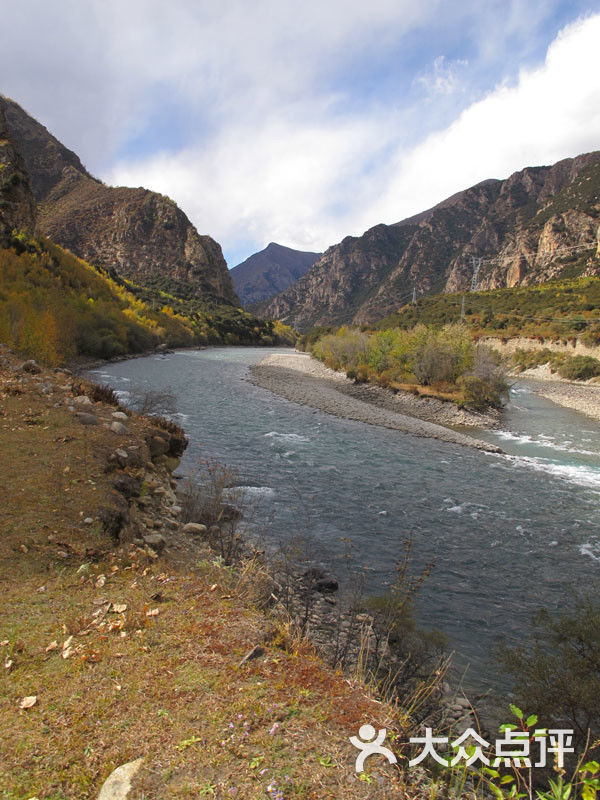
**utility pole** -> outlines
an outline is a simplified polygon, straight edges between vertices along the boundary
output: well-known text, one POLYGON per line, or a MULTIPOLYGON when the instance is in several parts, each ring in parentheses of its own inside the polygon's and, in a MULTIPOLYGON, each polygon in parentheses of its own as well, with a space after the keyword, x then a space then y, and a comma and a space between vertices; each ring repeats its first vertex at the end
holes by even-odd
POLYGON ((471 264, 473 269, 473 273, 471 283, 470 292, 477 291, 478 285, 478 275, 482 264, 483 258, 479 257, 471 256, 471 264))

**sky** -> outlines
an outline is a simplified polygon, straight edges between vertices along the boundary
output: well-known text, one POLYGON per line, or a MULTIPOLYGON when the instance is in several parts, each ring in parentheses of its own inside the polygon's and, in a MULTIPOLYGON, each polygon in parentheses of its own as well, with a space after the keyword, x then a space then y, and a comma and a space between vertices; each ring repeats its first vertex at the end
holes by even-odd
POLYGON ((112 185, 143 186, 172 196, 202 234, 210 234, 221 244, 230 268, 273 241, 297 249, 319 251, 377 224, 398 222, 486 178, 504 178, 517 170, 600 149, 600 0, 460 0, 295 0, 21 0, 4 9, 0 55, 0 92, 14 99, 78 155, 91 173, 112 185))

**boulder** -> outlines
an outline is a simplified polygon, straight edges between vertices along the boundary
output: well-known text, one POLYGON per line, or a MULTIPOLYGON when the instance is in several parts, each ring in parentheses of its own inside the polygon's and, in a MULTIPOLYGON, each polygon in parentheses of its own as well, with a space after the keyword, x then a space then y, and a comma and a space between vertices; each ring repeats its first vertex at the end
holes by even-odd
POLYGON ((99 425, 99 419, 94 414, 83 412, 76 412, 76 416, 79 421, 84 425, 99 425))
POLYGON ((304 572, 302 577, 308 588, 321 593, 326 594, 332 593, 337 591, 339 587, 338 581, 334 576, 327 573, 322 569, 318 567, 311 567, 304 572))
POLYGON ((193 523, 188 523, 183 526, 183 532, 194 535, 203 535, 207 533, 208 529, 206 525, 201 524, 191 522, 193 523))
POLYGON ((128 415, 123 412, 117 411, 118 412, 113 412, 111 416, 115 420, 123 422, 128 420, 129 419, 128 415))
POLYGON ((86 395, 79 395, 74 398, 72 402, 80 406, 91 406, 92 402, 90 398, 86 395))
POLYGON ((130 792, 132 780, 139 770, 144 758, 140 758, 123 765, 114 770, 107 779, 102 786, 97 800, 125 800, 130 792))
POLYGON ((164 537, 159 533, 150 533, 143 536, 143 540, 145 544, 153 549, 157 553, 161 553, 164 549, 166 545, 166 541, 164 537))
POLYGON ((124 435, 128 432, 126 426, 120 422, 115 420, 110 425, 110 430, 115 433, 120 435, 124 435))
POLYGON ((41 373, 41 369, 35 360, 31 359, 26 361, 22 364, 21 369, 25 372, 32 374, 37 374, 41 373))
POLYGON ((124 473, 117 476, 113 483, 113 487, 127 498, 136 497, 140 496, 142 482, 140 478, 135 478, 125 473, 124 473))

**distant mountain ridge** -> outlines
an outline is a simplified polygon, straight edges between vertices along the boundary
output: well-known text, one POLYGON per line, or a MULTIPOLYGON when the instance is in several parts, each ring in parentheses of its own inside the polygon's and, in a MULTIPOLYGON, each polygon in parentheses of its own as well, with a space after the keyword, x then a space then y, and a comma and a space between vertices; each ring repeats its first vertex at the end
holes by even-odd
POLYGON ((231 270, 231 274, 236 292, 245 308, 267 300, 286 289, 305 274, 321 256, 322 253, 299 251, 271 242, 266 248, 259 252, 254 254, 231 270))
POLYGON ((183 211, 169 197, 141 188, 109 187, 91 176, 75 153, 64 146, 43 126, 29 115, 14 101, 0 96, 9 134, 23 158, 38 207, 38 230, 89 263, 115 270, 125 277, 141 282, 150 278, 165 277, 195 291, 199 297, 235 305, 240 305, 220 245, 209 236, 200 235, 183 211))
POLYGON ((527 168, 503 180, 489 179, 450 197, 428 210, 393 225, 378 224, 359 237, 349 237, 329 248, 307 273, 288 289, 258 307, 261 314, 280 319, 302 331, 316 324, 371 323, 403 306, 414 287, 420 293, 449 292, 469 289, 473 273, 472 257, 485 259, 478 275, 478 286, 482 289, 535 284, 566 274, 600 274, 598 234, 600 218, 600 151, 561 161, 552 166, 527 168))

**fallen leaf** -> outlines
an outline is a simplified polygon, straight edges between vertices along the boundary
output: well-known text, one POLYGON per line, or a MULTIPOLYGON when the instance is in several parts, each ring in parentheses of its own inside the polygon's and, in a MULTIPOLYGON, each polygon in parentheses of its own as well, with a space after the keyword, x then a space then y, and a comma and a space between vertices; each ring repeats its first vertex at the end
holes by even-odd
POLYGON ((20 549, 24 554, 28 553, 28 548, 23 544, 20 545, 20 549))
POLYGON ((58 649, 58 644, 56 640, 54 640, 45 648, 45 652, 50 652, 54 650, 58 649))
POLYGON ((216 584, 211 585, 210 589, 208 590, 211 592, 215 591, 218 587, 218 584, 214 583, 216 584))
POLYGON ((101 588, 105 585, 106 581, 106 577, 104 575, 100 575, 97 579, 95 583, 96 588, 101 588))
POLYGON ((25 696, 20 702, 20 709, 24 710, 33 707, 37 702, 37 696, 25 696))
POLYGON ((5 639, 0 642, 0 646, 5 646, 9 644, 9 640, 5 639))
POLYGON ((73 636, 71 634, 64 642, 62 646, 63 651, 64 650, 69 648, 73 640, 73 636))
POLYGON ((121 691, 122 687, 120 684, 114 684, 114 687, 116 691, 121 691))
POLYGON ((73 647, 69 647, 65 649, 64 648, 61 654, 63 659, 67 659, 70 658, 73 653, 73 647))
POLYGON ((13 666, 13 660, 7 657, 5 660, 4 665, 5 669, 8 670, 13 666))
POLYGON ((127 608, 127 604, 116 604, 112 603, 112 608, 111 610, 116 613, 121 613, 125 612, 127 608))
POLYGON ((154 608, 147 611, 146 612, 146 616, 150 617, 159 615, 160 611, 158 608, 154 608))

